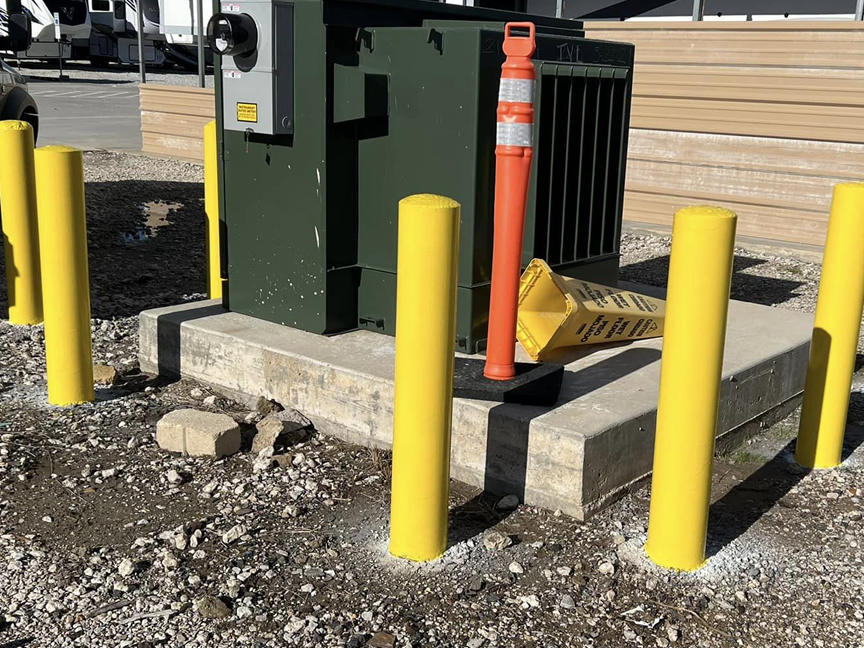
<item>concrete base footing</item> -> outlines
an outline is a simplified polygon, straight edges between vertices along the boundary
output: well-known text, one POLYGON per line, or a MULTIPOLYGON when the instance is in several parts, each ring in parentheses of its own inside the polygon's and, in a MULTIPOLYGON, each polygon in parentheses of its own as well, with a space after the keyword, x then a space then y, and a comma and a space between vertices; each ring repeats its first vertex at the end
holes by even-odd
MULTIPOLYGON (((566 366, 561 396, 554 407, 543 408, 460 399, 454 401, 451 475, 457 479, 499 494, 516 494, 523 501, 584 519, 649 474, 651 469, 662 339, 613 346, 574 348, 553 360, 566 366)), ((394 339, 365 330, 330 337, 319 336, 223 310, 219 302, 208 301, 142 312, 140 328, 140 356, 142 371, 195 378, 236 397, 255 399, 262 395, 305 413, 321 432, 366 446, 389 447, 392 438, 394 339)), ((803 388, 812 322, 810 315, 734 301, 730 307, 718 430, 719 437, 737 431, 752 433, 762 418, 791 410, 803 388)))

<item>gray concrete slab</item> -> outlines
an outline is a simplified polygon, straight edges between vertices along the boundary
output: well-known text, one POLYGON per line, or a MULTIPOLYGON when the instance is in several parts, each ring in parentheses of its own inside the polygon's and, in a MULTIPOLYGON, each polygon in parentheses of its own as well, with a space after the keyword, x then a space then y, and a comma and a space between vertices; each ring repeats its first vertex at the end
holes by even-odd
POLYGON ((68 145, 84 150, 102 149, 140 151, 142 147, 138 88, 136 83, 104 83, 94 80, 79 82, 57 82, 30 79, 29 90, 37 104, 40 116, 39 146, 52 145, 68 145))
MULTIPOLYGON (((516 493, 525 502, 585 518, 651 472, 662 339, 609 347, 585 347, 564 353, 556 360, 567 364, 560 402, 550 409, 456 399, 453 405, 452 477, 497 493, 516 493)), ((262 395, 303 411, 324 433, 368 446, 389 447, 392 440, 394 339, 364 330, 331 337, 319 336, 224 310, 212 300, 143 312, 140 327, 140 358, 143 371, 196 378, 230 394, 254 399, 262 395)), ((720 435, 757 426, 759 418, 794 405, 803 388, 812 319, 810 315, 741 302, 731 302, 718 430, 720 435)))

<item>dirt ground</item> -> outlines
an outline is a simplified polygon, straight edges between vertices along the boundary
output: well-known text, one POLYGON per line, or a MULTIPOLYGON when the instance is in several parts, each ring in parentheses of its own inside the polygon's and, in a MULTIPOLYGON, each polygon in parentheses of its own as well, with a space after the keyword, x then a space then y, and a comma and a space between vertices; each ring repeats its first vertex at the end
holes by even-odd
MULTIPOLYGON (((301 440, 279 449, 280 464, 257 470, 248 444, 262 415, 190 381, 171 381, 141 374, 137 367, 137 314, 141 309, 199 298, 204 283, 201 167, 179 163, 168 166, 130 155, 87 154, 95 361, 114 365, 122 375, 119 385, 99 388, 96 403, 64 410, 46 404, 42 327, 14 327, 0 320, 0 648, 55 646, 268 646, 594 647, 665 646, 864 646, 863 496, 864 482, 864 376, 855 376, 844 465, 834 470, 807 472, 792 461, 797 414, 767 429, 749 443, 715 462, 707 565, 692 575, 656 569, 643 556, 651 486, 643 485, 585 523, 531 506, 498 511, 498 497, 452 483, 450 547, 443 559, 423 566, 388 557, 389 454, 344 444, 308 430, 301 440), (230 414, 244 429, 244 450, 218 462, 166 454, 155 445, 155 423, 163 414, 185 406, 230 414)), ((734 296, 802 310, 812 310, 819 265, 801 258, 740 250, 734 296)), ((629 280, 663 284, 669 240, 646 234, 626 234, 622 275, 629 280)))

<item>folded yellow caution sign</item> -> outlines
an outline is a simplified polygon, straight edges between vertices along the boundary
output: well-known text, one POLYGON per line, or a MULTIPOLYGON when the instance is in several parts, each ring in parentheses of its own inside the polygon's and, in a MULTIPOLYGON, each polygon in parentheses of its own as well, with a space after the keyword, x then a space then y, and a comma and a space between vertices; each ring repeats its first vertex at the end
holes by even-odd
POLYGON ((662 336, 665 316, 665 301, 636 293, 559 275, 553 272, 546 262, 534 258, 523 274, 520 285, 517 330, 517 338, 532 359, 540 360, 553 349, 579 345, 616 342, 662 336))

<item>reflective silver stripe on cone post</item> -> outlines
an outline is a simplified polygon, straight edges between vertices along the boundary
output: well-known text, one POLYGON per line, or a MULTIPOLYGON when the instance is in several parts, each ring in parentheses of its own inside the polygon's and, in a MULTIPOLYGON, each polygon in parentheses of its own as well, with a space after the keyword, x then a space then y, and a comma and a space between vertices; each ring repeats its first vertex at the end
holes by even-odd
POLYGON ((499 98, 499 102, 516 103, 523 103, 534 104, 534 95, 535 81, 527 79, 503 78, 500 81, 498 100, 499 98))
POLYGON ((496 144, 506 146, 533 147, 533 131, 534 125, 530 123, 519 123, 497 122, 497 129, 496 144))

